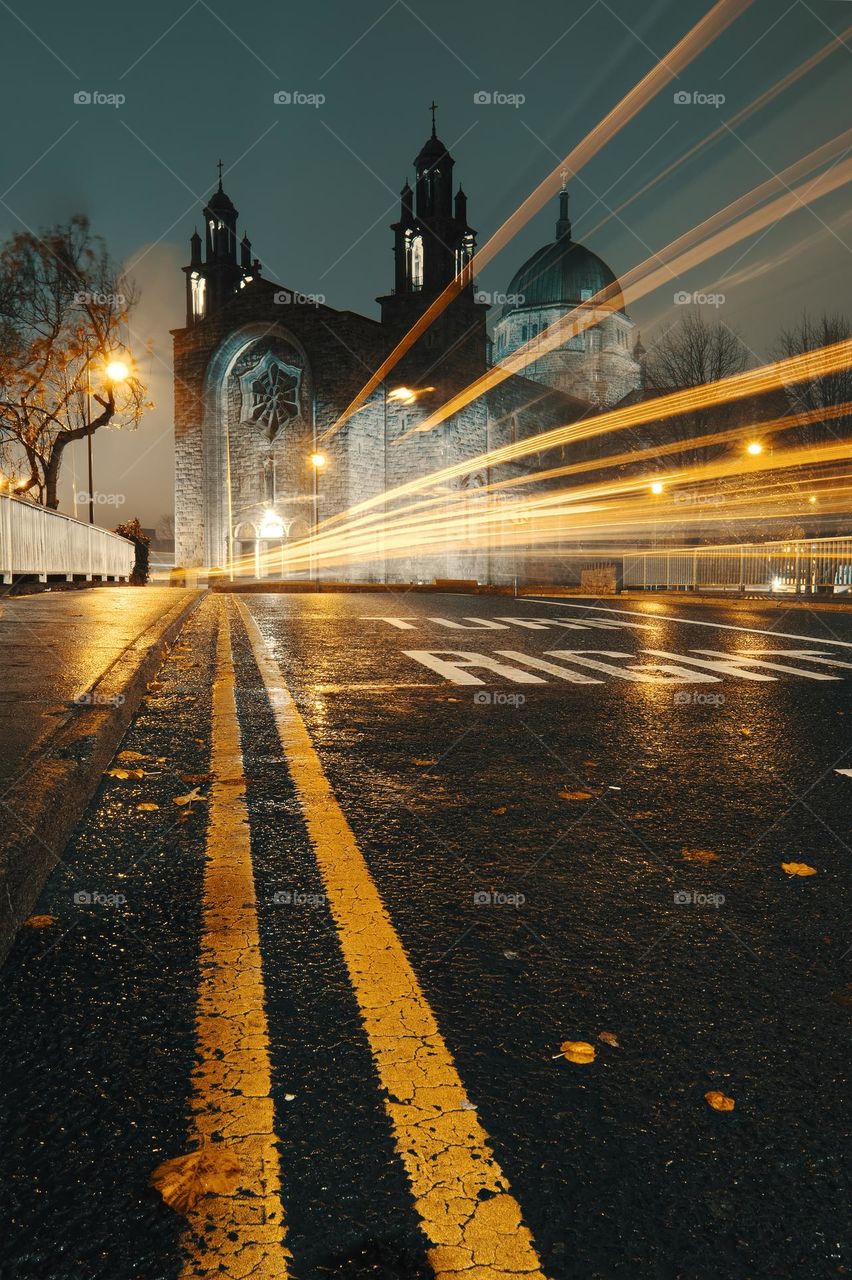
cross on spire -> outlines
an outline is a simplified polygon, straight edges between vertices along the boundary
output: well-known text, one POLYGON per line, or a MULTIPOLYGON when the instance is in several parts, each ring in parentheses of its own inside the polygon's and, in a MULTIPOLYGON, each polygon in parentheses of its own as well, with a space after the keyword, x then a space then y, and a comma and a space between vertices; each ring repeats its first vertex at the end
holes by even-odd
POLYGON ((222 191, 222 177, 223 163, 221 159, 218 162, 218 168, 219 174, 218 187, 219 191, 222 191))
POLYGON ((432 137, 436 137, 436 117, 437 103, 433 100, 430 106, 430 109, 432 113, 432 137))

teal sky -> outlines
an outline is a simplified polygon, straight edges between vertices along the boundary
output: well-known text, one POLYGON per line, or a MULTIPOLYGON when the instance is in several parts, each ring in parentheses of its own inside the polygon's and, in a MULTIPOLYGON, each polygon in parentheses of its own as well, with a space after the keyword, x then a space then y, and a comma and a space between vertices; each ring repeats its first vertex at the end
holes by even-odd
MULTIPOLYGON (((215 186, 217 159, 225 161, 225 184, 268 275, 305 292, 324 294, 330 305, 378 315, 373 299, 391 285, 391 233, 399 189, 429 128, 428 104, 436 97, 440 135, 451 150, 482 243, 550 170, 710 7, 709 0, 539 0, 527 6, 503 0, 313 0, 312 4, 162 0, 121 8, 96 0, 80 6, 2 0, 4 148, 0 164, 0 226, 3 236, 86 212, 118 260, 130 263, 144 296, 133 326, 135 343, 151 340, 155 354, 142 362, 158 406, 134 436, 114 432, 96 439, 96 489, 125 496, 120 512, 152 525, 171 508, 170 328, 183 324, 183 265, 202 201, 215 186), (276 105, 272 96, 279 90, 326 96, 323 105, 276 105), (526 95, 522 106, 476 104, 476 92, 526 95), (122 106, 74 104, 80 91, 126 97, 122 106)), ((679 105, 666 89, 572 181, 572 213, 578 240, 656 174, 852 24, 852 2, 828 0, 754 0, 744 15, 686 70, 678 89, 726 97, 724 105, 679 105)), ((819 67, 596 231, 588 243, 621 274, 726 204, 850 126, 852 38, 848 38, 819 67)), ((767 358, 780 327, 803 310, 849 310, 851 233, 848 196, 843 190, 705 264, 677 287, 725 292, 720 318, 742 334, 756 361, 767 358)), ((481 286, 501 290, 524 259, 553 235, 554 207, 534 219, 483 273, 481 286)), ((674 319, 673 290, 666 287, 631 308, 645 335, 674 319)), ((114 523, 114 507, 99 510, 100 523, 114 523)), ((71 473, 66 475, 64 507, 70 511, 71 473)))

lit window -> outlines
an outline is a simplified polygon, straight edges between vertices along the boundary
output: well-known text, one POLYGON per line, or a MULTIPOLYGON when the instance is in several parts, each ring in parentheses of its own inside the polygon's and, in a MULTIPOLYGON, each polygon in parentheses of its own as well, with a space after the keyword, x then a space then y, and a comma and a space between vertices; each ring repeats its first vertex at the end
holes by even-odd
POLYGON ((411 242, 410 267, 410 281, 412 289, 421 289, 423 285, 424 262, 423 257, 423 243, 422 236, 418 234, 412 237, 411 242))
POLYGON ((203 318, 205 313, 206 291, 206 279, 197 272, 193 272, 191 276, 191 293, 192 313, 194 318, 198 319, 203 318))
POLYGON ((585 288, 580 290, 580 298, 581 302, 586 302, 594 296, 594 290, 587 288, 585 288))

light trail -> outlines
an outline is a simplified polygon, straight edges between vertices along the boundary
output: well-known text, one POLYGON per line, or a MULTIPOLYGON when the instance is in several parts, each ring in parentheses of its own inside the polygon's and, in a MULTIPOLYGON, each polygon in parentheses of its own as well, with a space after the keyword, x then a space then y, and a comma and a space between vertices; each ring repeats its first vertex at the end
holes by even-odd
POLYGON ((619 216, 623 211, 700 152, 767 105, 811 71, 852 37, 852 24, 809 58, 779 80, 776 84, 692 146, 677 159, 663 169, 602 219, 590 230, 584 233, 584 239, 590 239, 614 217, 619 216))
POLYGON ((785 359, 724 379, 610 411, 577 423, 566 424, 447 466, 428 475, 401 484, 356 504, 320 525, 319 536, 363 513, 469 474, 519 460, 530 455, 607 433, 619 431, 717 406, 760 394, 801 381, 823 377, 849 367, 852 362, 852 338, 836 344, 785 359))
POLYGON ((403 356, 474 277, 559 190, 566 170, 576 173, 698 55, 749 7, 753 0, 717 0, 712 9, 643 78, 563 159, 477 252, 465 268, 428 307, 368 380, 336 421, 318 436, 318 441, 324 445, 336 434, 379 386, 403 356))
POLYGON ((784 217, 852 181, 852 158, 846 159, 808 183, 792 189, 791 184, 852 147, 851 128, 728 205, 626 273, 619 284, 610 285, 562 317, 451 398, 428 417, 395 440, 397 446, 414 434, 428 432, 476 399, 551 350, 580 335, 621 303, 634 301, 695 266, 784 217), (781 186, 783 193, 761 208, 754 208, 781 186))

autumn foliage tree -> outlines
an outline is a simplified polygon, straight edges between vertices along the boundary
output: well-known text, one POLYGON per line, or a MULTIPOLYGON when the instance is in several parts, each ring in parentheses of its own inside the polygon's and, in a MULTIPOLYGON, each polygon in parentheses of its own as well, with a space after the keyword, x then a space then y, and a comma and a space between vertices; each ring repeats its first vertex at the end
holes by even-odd
POLYGON ((124 332, 137 296, 133 286, 112 263, 103 241, 92 234, 87 218, 79 215, 40 234, 18 233, 0 249, 0 461, 9 489, 54 509, 58 506, 58 485, 64 452, 68 445, 103 427, 136 427, 145 408, 145 389, 126 354, 124 332), (107 365, 118 357, 131 367, 127 379, 114 383, 107 374, 107 365))

